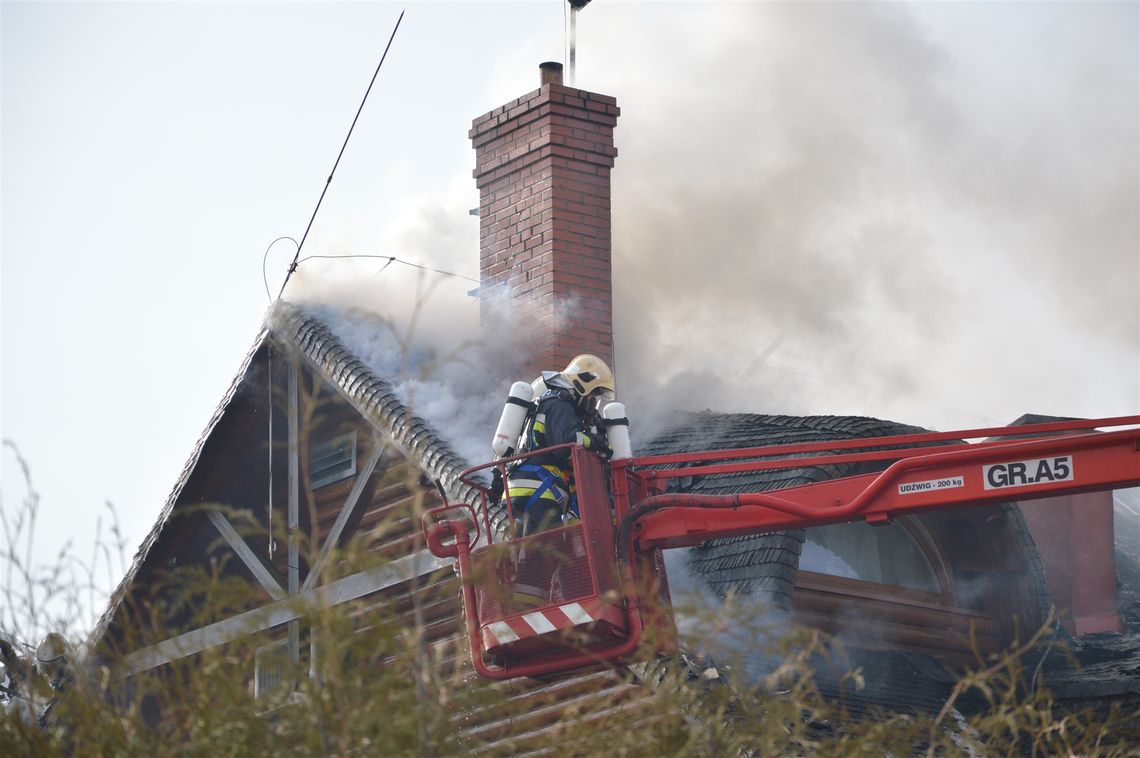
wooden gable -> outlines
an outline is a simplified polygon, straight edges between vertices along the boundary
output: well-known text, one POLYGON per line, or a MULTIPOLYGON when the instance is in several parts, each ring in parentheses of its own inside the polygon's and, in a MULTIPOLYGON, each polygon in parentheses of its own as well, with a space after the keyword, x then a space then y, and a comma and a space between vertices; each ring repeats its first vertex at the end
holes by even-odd
MULTIPOLYGON (((376 642, 356 665, 387 666, 398 653, 397 639, 381 629, 414 633, 443 676, 461 682, 473 679, 466 650, 459 585, 452 568, 423 549, 419 514, 442 503, 441 486, 450 489, 449 498, 464 497, 454 480, 458 464, 420 422, 368 384, 367 372, 346 352, 326 349, 336 342, 326 330, 313 339, 314 322, 299 315, 284 337, 266 337, 256 346, 208 430, 107 619, 102 643, 122 654, 127 678, 164 676, 220 650, 232 662, 232 678, 256 698, 282 702, 281 693, 297 690, 297 678, 321 652, 322 632, 305 610, 313 604, 338 606, 356 634, 376 642), (231 589, 213 597, 186 591, 204 578, 231 589)), ((563 727, 561 711, 568 698, 592 718, 615 718, 653 692, 634 685, 628 670, 591 672, 553 684, 527 681, 499 685, 485 706, 455 714, 455 724, 471 741, 490 745, 523 744, 563 727)))

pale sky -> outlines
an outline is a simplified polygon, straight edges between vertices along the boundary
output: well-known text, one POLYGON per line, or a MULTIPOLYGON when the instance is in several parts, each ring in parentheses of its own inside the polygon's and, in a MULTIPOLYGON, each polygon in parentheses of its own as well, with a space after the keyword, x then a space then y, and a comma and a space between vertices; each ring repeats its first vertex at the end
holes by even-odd
MULTIPOLYGON (((597 0, 580 15, 578 86, 616 96, 624 111, 616 132, 614 255, 619 377, 665 404, 775 413, 859 413, 943 429, 1007 422, 1025 412, 1094 416, 1140 413, 1140 103, 1140 33, 1136 3, 889 4, 662 4, 597 0)), ((20 447, 41 497, 39 560, 48 562, 66 539, 86 546, 105 501, 115 504, 131 554, 150 527, 259 329, 267 307, 261 258, 272 239, 301 235, 401 7, 390 3, 4 3, 2 7, 2 326, 0 434, 20 447)), ((470 119, 536 87, 538 62, 563 59, 563 3, 411 3, 308 241, 305 254, 376 253, 477 276, 477 236, 470 119)), ((336 262, 302 269, 306 282, 362 280, 376 309, 408 284, 394 272, 336 262)), ((10 513, 24 493, 8 449, 3 450, 3 507, 10 513)), ((275 295, 293 250, 281 244, 268 255, 269 286, 275 295)))

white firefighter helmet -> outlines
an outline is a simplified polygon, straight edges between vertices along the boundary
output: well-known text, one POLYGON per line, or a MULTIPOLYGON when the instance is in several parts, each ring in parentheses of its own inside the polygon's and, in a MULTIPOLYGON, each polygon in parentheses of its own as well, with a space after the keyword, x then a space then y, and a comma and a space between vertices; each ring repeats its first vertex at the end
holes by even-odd
POLYGON ((603 360, 592 354, 582 354, 573 358, 562 374, 579 396, 584 398, 593 395, 599 390, 611 393, 615 392, 614 378, 611 370, 603 360))
POLYGON ((48 679, 50 686, 54 689, 60 689, 67 680, 70 662, 73 652, 69 644, 62 635, 52 632, 43 639, 36 649, 36 668, 48 679))
POLYGON ((70 654, 70 646, 66 641, 62 635, 52 632, 45 637, 38 646, 36 650, 36 659, 41 664, 47 664, 56 663, 62 660, 66 660, 70 654))

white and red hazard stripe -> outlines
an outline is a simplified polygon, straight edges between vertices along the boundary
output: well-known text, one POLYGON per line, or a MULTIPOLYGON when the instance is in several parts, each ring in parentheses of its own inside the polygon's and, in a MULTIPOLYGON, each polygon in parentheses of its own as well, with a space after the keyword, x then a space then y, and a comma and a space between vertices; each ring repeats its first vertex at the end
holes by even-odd
POLYGON ((525 639, 563 631, 574 627, 588 625, 600 621, 605 621, 616 627, 624 627, 624 618, 621 610, 609 603, 593 598, 580 602, 574 602, 524 613, 483 625, 482 630, 485 648, 489 651, 496 647, 513 643, 525 639))

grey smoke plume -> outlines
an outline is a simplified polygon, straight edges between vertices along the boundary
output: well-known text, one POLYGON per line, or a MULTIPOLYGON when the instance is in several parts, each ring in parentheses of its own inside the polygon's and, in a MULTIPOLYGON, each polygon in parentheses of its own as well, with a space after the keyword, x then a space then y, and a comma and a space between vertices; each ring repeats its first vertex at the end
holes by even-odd
MULTIPOLYGON (((491 439, 510 385, 519 380, 530 382, 536 377, 529 372, 524 305, 490 295, 480 301, 469 293, 470 282, 433 273, 395 271, 385 279, 385 286, 371 285, 367 291, 387 295, 376 302, 348 296, 343 289, 355 286, 339 277, 327 277, 320 286, 305 281, 294 290, 298 302, 334 332, 347 348, 378 375, 393 384, 398 396, 413 413, 422 418, 473 466, 491 460, 491 439)), ((573 300, 555 314, 555 318, 572 318, 573 300)))
MULTIPOLYGON (((616 364, 620 396, 630 407, 635 437, 643 440, 663 411, 674 408, 787 413, 867 414, 937 428, 1008 422, 1025 411, 1071 415, 1135 413, 1140 405, 1140 116, 1136 5, 1038 4, 705 4, 599 5, 582 17, 578 85, 617 96, 622 107, 613 200, 616 364)), ((442 196, 410 199, 404 225, 386 231, 381 248, 401 257, 473 275, 478 257, 473 187, 464 173, 442 196)), ((475 329, 477 307, 462 284, 434 292, 436 310, 420 320, 416 340, 443 352, 459 338, 505 346, 474 351, 490 361, 454 378, 486 388, 486 407, 495 408, 515 375, 508 335, 480 335, 475 329)), ((298 288, 317 301, 361 305, 383 314, 410 302, 413 286, 391 283, 395 267, 374 278, 378 263, 358 276, 344 276, 346 264, 300 270, 298 288)))
POLYGON ((1003 423, 1028 410, 1070 415, 1136 412, 1140 399, 1140 204, 1137 9, 1136 5, 763 4, 667 6, 652 19, 620 3, 580 32, 585 50, 578 83, 617 95, 623 110, 616 138, 621 153, 614 173, 615 315, 619 376, 663 401, 718 409, 805 413, 863 413, 945 428, 986 421, 1003 423))
POLYGON ((477 303, 454 291, 458 283, 430 274, 395 273, 386 282, 393 297, 369 307, 302 300, 309 311, 327 325, 352 353, 392 385, 405 405, 416 415, 427 421, 471 465, 489 461, 491 437, 509 385, 519 378, 520 364, 506 341, 496 338, 503 333, 479 329, 477 303), (407 279, 419 280, 418 288, 407 279))
POLYGON ((321 252, 336 255, 368 253, 378 258, 315 259, 303 262, 289 284, 285 298, 302 305, 324 322, 355 355, 392 384, 413 413, 427 420, 472 466, 489 459, 493 429, 510 384, 518 378, 519 362, 512 352, 508 331, 480 328, 479 301, 468 293, 478 285, 466 277, 478 278, 478 221, 465 211, 474 205, 475 191, 469 179, 462 183, 456 181, 439 193, 405 197, 398 222, 386 228, 366 247, 360 247, 358 229, 341 229, 342 239, 327 243, 321 252), (387 260, 386 256, 459 275, 449 276, 387 260))
MULTIPOLYGON (((398 222, 383 231, 372 258, 312 259, 303 263, 289 283, 286 299, 302 305, 332 329, 347 348, 389 382, 414 413, 427 421, 473 466, 490 460, 492 435, 511 383, 536 378, 526 364, 534 345, 527 328, 527 303, 510 301, 507 290, 475 296, 478 267, 478 221, 464 211, 478 202, 470 179, 450 184, 443 192, 407 198, 398 222), (386 260, 387 254, 421 266, 458 274, 451 276, 386 260)), ((553 312, 554 327, 573 318, 577 300, 571 297, 553 312)), ((333 241, 327 250, 332 255, 351 255, 357 249, 346 243, 333 241)))

